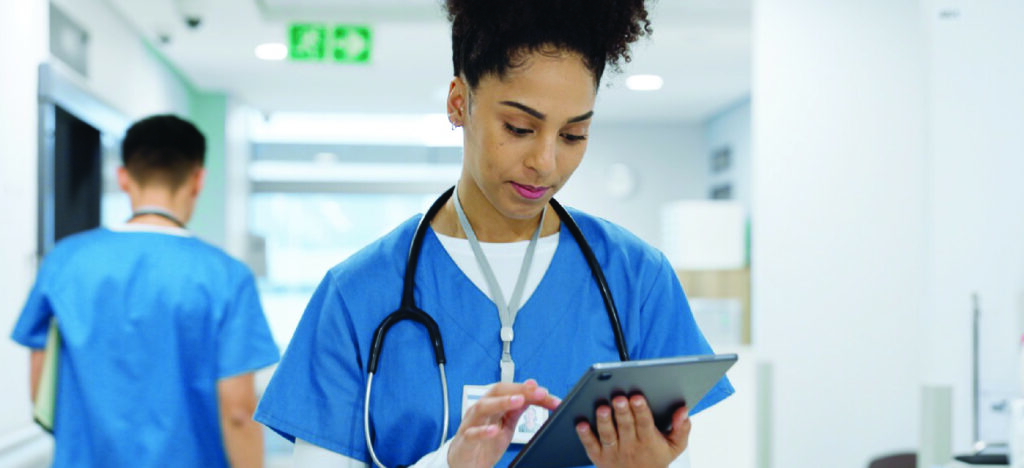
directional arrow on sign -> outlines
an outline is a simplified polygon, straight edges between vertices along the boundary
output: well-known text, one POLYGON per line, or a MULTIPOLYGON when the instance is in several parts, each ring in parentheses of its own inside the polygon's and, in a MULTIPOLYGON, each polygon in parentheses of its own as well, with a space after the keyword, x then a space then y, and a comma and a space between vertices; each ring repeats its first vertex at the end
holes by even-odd
POLYGON ((372 32, 368 27, 362 26, 337 26, 334 31, 334 46, 333 51, 334 59, 339 62, 356 63, 365 63, 369 62, 372 48, 372 32))

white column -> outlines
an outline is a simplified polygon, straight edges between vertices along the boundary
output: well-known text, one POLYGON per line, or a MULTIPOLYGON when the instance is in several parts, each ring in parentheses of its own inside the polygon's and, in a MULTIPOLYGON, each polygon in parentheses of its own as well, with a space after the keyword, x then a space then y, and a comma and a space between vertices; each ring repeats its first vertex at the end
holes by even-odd
MULTIPOLYGON (((1018 350, 1024 317, 1024 110, 1024 3, 1016 0, 992 0, 981 2, 956 2, 926 0, 925 17, 929 34, 930 166, 929 258, 927 315, 922 317, 925 384, 953 386, 954 452, 968 452, 973 441, 971 431, 971 294, 978 293, 981 312, 980 369, 981 395, 986 409, 994 402, 1019 394, 1018 350)), ((986 411, 982 418, 981 437, 991 441, 1004 441, 1009 430, 1009 415, 986 411)))
POLYGON ((249 133, 250 114, 255 111, 243 105, 236 98, 229 98, 227 102, 224 143, 225 171, 224 209, 225 239, 225 247, 227 252, 240 260, 247 261, 249 253, 248 224, 248 211, 251 192, 248 172, 251 156, 251 143, 249 133))
POLYGON ((0 231, 0 338, 0 362, 4 363, 4 384, 0 386, 0 439, 31 424, 28 384, 28 352, 8 338, 34 278, 37 222, 37 163, 38 155, 37 92, 38 66, 48 56, 48 2, 44 0, 0 1, 0 27, 5 39, 0 42, 0 202, 3 226, 0 231))
POLYGON ((926 80, 924 34, 917 0, 755 0, 754 11, 752 283, 755 343, 774 364, 774 465, 787 468, 816 467, 863 468, 872 456, 916 447, 919 393, 919 313, 923 306, 926 224, 926 80))

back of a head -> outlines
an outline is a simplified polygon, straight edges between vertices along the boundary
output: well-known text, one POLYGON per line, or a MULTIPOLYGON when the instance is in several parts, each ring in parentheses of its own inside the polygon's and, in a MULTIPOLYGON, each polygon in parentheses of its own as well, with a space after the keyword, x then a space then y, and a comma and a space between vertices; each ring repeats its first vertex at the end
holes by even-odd
POLYGON ((524 52, 544 52, 550 47, 579 54, 598 85, 607 64, 618 70, 619 61, 630 61, 629 45, 641 37, 652 33, 645 0, 446 0, 445 4, 449 19, 452 23, 452 39, 454 74, 465 77, 470 87, 475 88, 482 76, 490 74, 503 78, 507 71, 520 65, 519 59, 524 52))
POLYGON ((156 115, 139 120, 129 128, 122 143, 122 162, 130 175, 139 185, 162 185, 172 189, 180 187, 193 172, 203 166, 205 161, 206 141, 201 132, 191 123, 173 115, 156 115))

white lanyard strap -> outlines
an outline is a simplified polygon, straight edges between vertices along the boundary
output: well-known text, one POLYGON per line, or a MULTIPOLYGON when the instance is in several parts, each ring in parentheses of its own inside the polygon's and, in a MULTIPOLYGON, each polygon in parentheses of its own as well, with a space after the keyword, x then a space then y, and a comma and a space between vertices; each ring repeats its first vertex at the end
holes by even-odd
POLYGON ((520 304, 537 243, 543 226, 546 213, 546 206, 542 213, 539 225, 532 236, 527 248, 515 287, 510 301, 506 303, 493 271, 465 214, 458 197, 458 187, 453 196, 455 208, 461 225, 466 235, 478 264, 486 280, 493 299, 497 307, 501 326, 499 335, 503 345, 501 359, 499 363, 502 382, 512 382, 514 378, 514 364, 510 352, 511 344, 514 338, 513 326, 520 304))

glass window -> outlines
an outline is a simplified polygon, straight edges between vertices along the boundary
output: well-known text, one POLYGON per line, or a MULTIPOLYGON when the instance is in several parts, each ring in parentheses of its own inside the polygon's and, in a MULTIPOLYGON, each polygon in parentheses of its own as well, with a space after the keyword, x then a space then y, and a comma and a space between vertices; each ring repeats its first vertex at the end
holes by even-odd
POLYGON ((282 348, 286 346, 311 295, 328 270, 383 235, 389 232, 415 214, 424 212, 438 194, 432 193, 254 193, 250 199, 250 229, 253 234, 262 238, 265 244, 265 271, 256 268, 260 281, 261 299, 276 340, 282 348))

